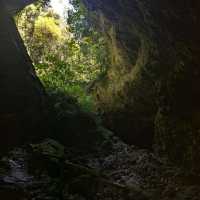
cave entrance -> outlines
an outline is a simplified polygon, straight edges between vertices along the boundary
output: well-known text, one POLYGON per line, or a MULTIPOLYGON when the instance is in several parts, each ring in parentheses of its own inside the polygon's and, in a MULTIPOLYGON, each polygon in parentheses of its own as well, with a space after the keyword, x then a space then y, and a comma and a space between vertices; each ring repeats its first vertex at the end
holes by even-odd
POLYGON ((27 48, 29 54, 34 64, 38 76, 43 83, 49 93, 55 92, 68 94, 77 98, 80 104, 87 109, 94 109, 94 106, 92 96, 87 92, 89 87, 104 73, 108 63, 108 50, 105 39, 100 31, 96 31, 90 23, 91 17, 86 8, 79 1, 75 0, 69 1, 65 0, 61 1, 55 0, 49 1, 39 1, 27 7, 20 13, 16 17, 16 24, 27 48))

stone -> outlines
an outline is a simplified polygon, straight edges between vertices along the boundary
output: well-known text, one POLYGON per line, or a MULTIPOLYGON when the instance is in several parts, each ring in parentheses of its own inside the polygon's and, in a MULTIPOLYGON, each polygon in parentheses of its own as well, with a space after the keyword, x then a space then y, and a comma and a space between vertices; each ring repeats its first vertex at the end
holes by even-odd
POLYGON ((43 115, 45 98, 44 99, 45 93, 43 87, 35 73, 33 65, 28 55, 25 47, 16 27, 11 10, 19 10, 32 1, 12 1, 0 1, 0 53, 1 57, 0 62, 0 92, 1 96, 0 105, 0 129, 1 135, 0 152, 6 151, 8 149, 23 142, 32 135, 36 136, 39 132, 43 115))
POLYGON ((200 108, 199 104, 200 96, 200 89, 198 86, 200 83, 200 58, 199 53, 200 17, 199 13, 200 5, 196 0, 176 1, 166 0, 162 1, 156 0, 152 1, 146 0, 108 0, 100 0, 96 1, 88 0, 82 0, 90 12, 97 14, 94 23, 105 36, 108 42, 111 56, 110 64, 104 77, 96 82, 93 87, 92 92, 96 100, 96 104, 104 117, 105 124, 120 136, 126 142, 140 146, 150 148, 154 148, 159 155, 166 155, 174 162, 191 170, 200 171, 200 159, 199 148, 200 140, 199 136, 200 120, 200 108))

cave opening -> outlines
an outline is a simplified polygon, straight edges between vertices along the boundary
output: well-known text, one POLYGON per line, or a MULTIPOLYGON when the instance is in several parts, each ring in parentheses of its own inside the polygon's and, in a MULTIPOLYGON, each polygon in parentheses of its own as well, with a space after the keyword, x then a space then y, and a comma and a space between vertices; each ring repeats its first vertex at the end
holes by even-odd
POLYGON ((95 107, 93 98, 89 91, 96 81, 105 74, 106 69, 109 64, 109 55, 106 40, 101 31, 95 29, 91 22, 92 16, 80 1, 60 1, 52 0, 50 1, 38 1, 35 3, 28 6, 15 17, 16 24, 26 47, 30 57, 32 60, 37 74, 49 94, 64 94, 76 98, 83 109, 90 111, 95 112, 95 107))
POLYGON ((34 199, 75 200, 123 200, 138 199, 153 200, 162 199, 169 200, 190 199, 195 200, 200 199, 200 108, 199 104, 200 96, 200 69, 199 65, 200 5, 196 0, 171 2, 171 0, 160 1, 138 0, 81 0, 87 8, 86 10, 78 0, 72 0, 72 4, 58 5, 59 0, 39 0, 34 4, 28 7, 16 16, 14 21, 13 16, 26 6, 36 0, 0 0, 0 95, 0 130, 1 134, 0 147, 0 198, 10 200, 34 199), (92 97, 86 91, 90 90, 94 95, 96 106, 101 109, 96 112, 92 97), (24 41, 20 37, 16 24, 24 41))

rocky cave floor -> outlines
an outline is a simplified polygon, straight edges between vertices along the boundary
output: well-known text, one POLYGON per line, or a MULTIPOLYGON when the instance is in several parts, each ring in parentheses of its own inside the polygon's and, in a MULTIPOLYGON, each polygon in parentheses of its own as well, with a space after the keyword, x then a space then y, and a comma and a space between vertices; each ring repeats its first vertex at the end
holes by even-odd
POLYGON ((50 115, 53 117, 48 124, 53 126, 49 128, 54 130, 55 134, 49 137, 33 144, 27 144, 12 150, 1 158, 0 163, 0 200, 200 200, 200 177, 185 170, 175 167, 164 159, 160 159, 149 150, 141 149, 124 143, 110 131, 102 127, 101 123, 97 122, 92 115, 82 111, 72 98, 57 94, 49 97, 50 107, 55 109, 51 109, 50 115), (65 145, 59 144, 65 141, 65 145))
POLYGON ((97 200, 141 200, 150 199, 154 200, 158 199, 169 200, 190 200, 200 200, 200 184, 199 177, 190 175, 179 169, 166 164, 160 160, 153 154, 147 150, 141 149, 125 144, 116 137, 112 137, 112 140, 101 145, 88 152, 80 151, 75 148, 65 148, 55 140, 47 139, 40 143, 36 144, 27 145, 14 149, 1 159, 0 176, 0 199, 5 200, 97 200))

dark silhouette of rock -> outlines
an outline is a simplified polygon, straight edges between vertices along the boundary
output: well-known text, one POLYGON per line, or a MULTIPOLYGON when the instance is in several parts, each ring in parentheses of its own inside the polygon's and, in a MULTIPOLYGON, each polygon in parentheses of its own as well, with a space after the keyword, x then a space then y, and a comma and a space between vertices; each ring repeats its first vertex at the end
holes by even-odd
POLYGON ((97 21, 95 24, 106 35, 110 47, 111 57, 111 64, 104 78, 96 83, 93 89, 97 102, 97 105, 105 117, 105 121, 108 127, 110 127, 127 142, 141 146, 150 147, 154 146, 157 151, 161 154, 166 154, 174 161, 182 165, 191 167, 199 170, 200 166, 199 146, 200 142, 200 136, 199 132, 200 126, 200 86, 200 54, 199 50, 200 42, 199 38, 200 32, 200 14, 199 16, 200 3, 195 0, 176 1, 166 0, 162 1, 156 0, 151 1, 147 0, 99 0, 95 1, 91 0, 82 0, 88 9, 97 13, 97 21))
POLYGON ((34 68, 24 45, 16 27, 12 14, 22 9, 26 5, 33 1, 4 1, 0 0, 0 56, 1 54, 0 63, 0 96, 1 94, 0 103, 0 130, 1 134, 0 151, 22 142, 24 139, 32 134, 37 135, 37 127, 39 125, 42 115, 44 100, 44 91, 42 86, 35 74, 34 68))

